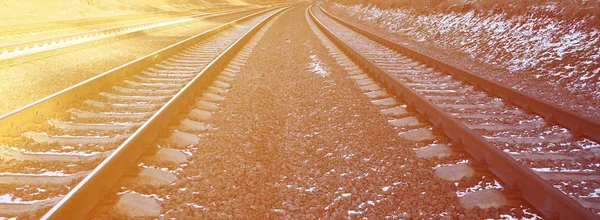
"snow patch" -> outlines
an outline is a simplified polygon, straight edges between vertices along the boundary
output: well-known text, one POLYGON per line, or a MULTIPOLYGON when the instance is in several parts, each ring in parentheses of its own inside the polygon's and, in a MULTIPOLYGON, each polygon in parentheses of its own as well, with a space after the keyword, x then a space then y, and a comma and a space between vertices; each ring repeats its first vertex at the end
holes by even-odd
POLYGON ((312 54, 310 55, 311 61, 309 64, 310 71, 324 77, 328 76, 330 73, 330 71, 325 67, 323 63, 316 54, 312 54))

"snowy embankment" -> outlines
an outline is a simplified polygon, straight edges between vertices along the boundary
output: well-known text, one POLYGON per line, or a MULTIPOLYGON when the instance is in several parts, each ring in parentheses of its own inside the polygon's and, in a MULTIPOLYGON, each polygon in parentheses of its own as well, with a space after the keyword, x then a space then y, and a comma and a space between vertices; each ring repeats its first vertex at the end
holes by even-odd
POLYGON ((418 13, 414 10, 407 8, 384 9, 359 4, 349 5, 334 3, 328 7, 336 14, 355 19, 365 24, 383 29, 392 34, 425 44, 433 45, 474 59, 482 63, 505 70, 515 82, 508 85, 565 106, 590 117, 600 118, 598 111, 600 100, 600 31, 585 18, 566 20, 552 16, 543 12, 559 11, 563 9, 549 6, 542 8, 531 7, 528 12, 521 15, 509 15, 505 13, 478 13, 474 11, 454 12, 434 12, 418 13), (569 98, 559 95, 547 94, 550 89, 569 94, 569 98), (573 103, 560 99, 576 99, 573 103), (547 84, 540 87, 534 85, 547 84))

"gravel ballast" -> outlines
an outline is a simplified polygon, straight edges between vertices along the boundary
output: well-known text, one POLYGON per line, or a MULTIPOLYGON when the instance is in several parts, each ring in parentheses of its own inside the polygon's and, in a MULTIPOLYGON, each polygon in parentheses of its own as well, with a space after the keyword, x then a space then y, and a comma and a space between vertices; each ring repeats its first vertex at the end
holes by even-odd
MULTIPOLYGON (((472 179, 449 183, 434 177, 434 167, 445 161, 418 158, 413 150, 419 143, 408 142, 398 136, 400 129, 393 127, 335 61, 309 27, 305 19, 305 7, 297 7, 281 16, 263 37, 227 93, 226 98, 213 115, 210 124, 213 129, 203 135, 188 163, 176 171, 179 181, 167 187, 132 188, 136 192, 157 199, 161 206, 163 218, 235 218, 262 219, 267 218, 312 219, 320 217, 333 219, 363 217, 380 218, 387 216, 394 218, 499 218, 502 213, 511 213, 515 216, 523 216, 522 210, 520 215, 508 209, 463 209, 457 198, 457 192, 475 184, 493 181, 489 174, 479 174, 472 179)), ((452 163, 458 157, 450 157, 446 163, 452 163)))

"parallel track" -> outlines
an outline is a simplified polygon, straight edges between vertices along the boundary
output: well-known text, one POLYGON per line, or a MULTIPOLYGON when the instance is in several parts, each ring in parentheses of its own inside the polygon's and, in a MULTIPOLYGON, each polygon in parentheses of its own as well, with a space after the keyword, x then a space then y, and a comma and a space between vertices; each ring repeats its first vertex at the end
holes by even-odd
MULTIPOLYGON (((22 195, 9 202, 0 202, 0 216, 38 217, 48 210, 42 219, 75 219, 87 217, 93 208, 96 216, 115 194, 130 201, 149 199, 135 192, 136 187, 144 190, 168 185, 178 178, 158 166, 185 161, 185 147, 197 144, 199 140, 196 134, 208 128, 206 124, 234 78, 257 42, 256 35, 263 34, 268 21, 284 10, 280 7, 264 10, 220 26, 85 81, 4 116, 0 116, 0 158, 8 162, 0 171, 1 194, 22 195), (122 182, 134 182, 133 187, 124 192, 122 182)), ((456 193, 460 203, 466 210, 478 206, 483 209, 502 205, 527 212, 531 209, 520 197, 548 218, 596 219, 600 211, 599 188, 600 124, 535 98, 404 47, 389 40, 344 21, 319 7, 311 6, 307 12, 310 25, 337 61, 372 101, 399 131, 399 135, 415 145, 426 144, 414 149, 419 158, 433 158, 435 176, 447 181, 455 182, 457 187, 468 175, 481 182, 456 193), (461 154, 458 145, 471 156, 461 154), (440 129, 446 136, 431 132, 440 129), (370 78, 355 63, 370 73, 370 78), (431 123, 423 123, 422 116, 431 123), (326 43, 327 38, 336 45, 326 43), (478 163, 469 161, 472 156, 478 163)))
POLYGON ((277 11, 272 8, 264 10, 217 27, 119 67, 57 93, 0 118, 0 127, 2 138, 0 154, 5 161, 10 161, 11 166, 4 167, 0 179, 5 186, 3 190, 11 195, 25 194, 28 198, 0 203, 0 215, 7 217, 16 216, 35 218, 56 203, 44 218, 62 219, 81 218, 85 216, 120 177, 125 171, 121 168, 130 166, 141 154, 149 144, 189 100, 196 90, 207 87, 205 83, 213 78, 215 73, 245 41, 248 32, 255 32, 257 25, 277 11), (12 186, 16 191, 10 191, 12 186))
POLYGON ((593 219, 599 217, 592 212, 599 212, 599 202, 593 197, 599 180, 598 175, 597 158, 600 135, 600 127, 598 123, 478 76, 406 48, 391 41, 350 24, 314 6, 311 11, 311 17, 323 32, 350 57, 370 72, 392 92, 402 98, 453 140, 453 145, 462 145, 466 151, 483 164, 520 196, 549 218, 593 219))

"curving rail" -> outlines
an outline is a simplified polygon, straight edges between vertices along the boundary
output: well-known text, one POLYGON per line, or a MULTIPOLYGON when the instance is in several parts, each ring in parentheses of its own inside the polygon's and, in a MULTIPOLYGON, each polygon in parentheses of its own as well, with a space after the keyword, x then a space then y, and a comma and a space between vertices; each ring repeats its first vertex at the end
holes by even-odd
POLYGON ((597 209, 598 205, 589 196, 579 195, 575 192, 556 188, 554 183, 564 181, 588 187, 585 183, 597 181, 597 175, 589 160, 595 161, 596 152, 594 148, 600 140, 600 125, 596 122, 501 85, 407 48, 346 22, 322 9, 312 6, 310 12, 310 17, 326 35, 350 57, 368 70, 391 91, 403 98, 457 144, 461 144, 465 150, 484 165, 523 198, 549 218, 559 218, 594 219, 599 217, 587 208, 597 209), (552 168, 548 171, 544 169, 532 168, 548 161, 554 166, 554 161, 574 161, 583 165, 574 171, 566 167, 552 168), (531 135, 526 138, 519 135, 531 135))

